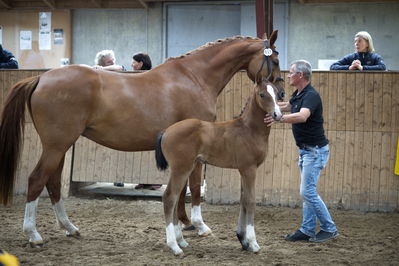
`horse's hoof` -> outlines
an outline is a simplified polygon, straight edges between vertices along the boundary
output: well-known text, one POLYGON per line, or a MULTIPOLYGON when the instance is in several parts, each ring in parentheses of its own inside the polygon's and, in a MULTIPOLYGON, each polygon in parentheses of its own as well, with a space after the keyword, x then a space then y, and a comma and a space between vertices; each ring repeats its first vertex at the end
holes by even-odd
POLYGON ((76 232, 71 233, 67 231, 66 232, 66 236, 68 237, 72 237, 78 239, 82 238, 81 237, 81 235, 79 231, 74 231, 76 232))
POLYGON ((31 248, 43 248, 44 244, 44 242, 42 241, 36 241, 34 242, 29 242, 31 248))
POLYGON ((249 251, 253 252, 254 253, 258 253, 260 250, 260 248, 258 244, 250 244, 248 250, 249 251))
POLYGON ((191 224, 189 225, 185 225, 183 228, 184 231, 193 231, 197 228, 193 225, 191 224))
POLYGON ((181 251, 173 251, 174 255, 177 256, 183 256, 184 254, 183 250, 179 250, 181 251))
POLYGON ((177 243, 172 245, 168 245, 169 247, 172 251, 175 256, 178 256, 183 255, 184 252, 183 251, 177 244, 177 243))
POLYGON ((185 248, 189 246, 188 242, 187 242, 184 240, 180 241, 179 240, 178 244, 181 248, 185 248))
POLYGON ((206 237, 212 234, 212 230, 208 230, 203 233, 198 232, 198 235, 201 237, 206 237))

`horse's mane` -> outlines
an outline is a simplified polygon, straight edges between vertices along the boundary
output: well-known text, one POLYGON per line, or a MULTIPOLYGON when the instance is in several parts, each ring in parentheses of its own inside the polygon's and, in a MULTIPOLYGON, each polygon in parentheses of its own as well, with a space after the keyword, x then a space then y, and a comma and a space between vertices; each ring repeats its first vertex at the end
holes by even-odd
POLYGON ((203 50, 210 47, 217 45, 219 45, 230 42, 238 40, 261 40, 258 38, 243 36, 233 36, 235 37, 230 37, 223 39, 219 39, 213 42, 209 42, 195 49, 190 51, 185 54, 175 57, 171 57, 167 58, 165 62, 172 60, 177 59, 183 58, 187 56, 203 50))
POLYGON ((252 95, 248 97, 244 106, 241 111, 239 115, 234 116, 233 119, 236 119, 241 117, 248 106, 250 101, 253 96, 252 95))

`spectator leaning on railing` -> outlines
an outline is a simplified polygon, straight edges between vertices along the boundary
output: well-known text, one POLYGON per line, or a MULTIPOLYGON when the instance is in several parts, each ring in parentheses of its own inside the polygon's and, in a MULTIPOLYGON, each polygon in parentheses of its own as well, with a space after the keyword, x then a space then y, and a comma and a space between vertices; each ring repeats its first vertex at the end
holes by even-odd
POLYGON ((5 49, 4 50, 1 44, 0 45, 0 69, 18 69, 18 63, 16 59, 12 53, 5 49))
POLYGON ((334 63, 330 66, 330 70, 386 70, 385 64, 381 56, 375 53, 372 37, 369 33, 365 31, 361 31, 356 34, 354 39, 355 53, 350 54, 346 56, 340 60, 334 63))

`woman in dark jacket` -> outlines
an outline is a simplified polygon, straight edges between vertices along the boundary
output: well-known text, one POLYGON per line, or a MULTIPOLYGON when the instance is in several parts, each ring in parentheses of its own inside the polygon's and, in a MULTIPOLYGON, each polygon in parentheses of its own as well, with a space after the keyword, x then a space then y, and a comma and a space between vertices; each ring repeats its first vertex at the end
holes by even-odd
POLYGON ((355 36, 355 48, 356 52, 348 55, 343 58, 330 66, 330 70, 386 70, 385 64, 381 56, 375 53, 372 39, 369 33, 365 31, 360 31, 355 36))
POLYGON ((12 53, 5 49, 4 50, 1 44, 0 45, 0 69, 18 69, 18 63, 16 59, 12 53))

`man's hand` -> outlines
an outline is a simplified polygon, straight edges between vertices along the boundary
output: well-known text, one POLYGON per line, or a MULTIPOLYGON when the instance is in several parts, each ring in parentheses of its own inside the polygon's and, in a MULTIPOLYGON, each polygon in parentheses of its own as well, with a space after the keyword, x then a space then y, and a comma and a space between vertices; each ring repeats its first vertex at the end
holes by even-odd
POLYGON ((271 127, 275 122, 275 121, 272 117, 271 115, 267 114, 266 113, 264 120, 264 124, 265 122, 266 126, 271 127))
POLYGON ((288 102, 277 102, 277 104, 280 108, 281 111, 285 112, 289 112, 291 108, 291 104, 288 102))

